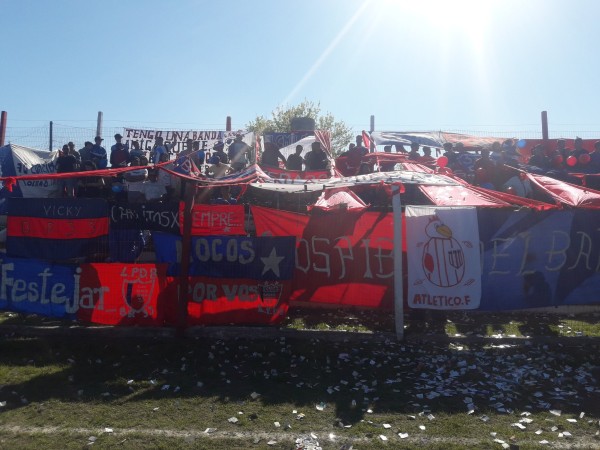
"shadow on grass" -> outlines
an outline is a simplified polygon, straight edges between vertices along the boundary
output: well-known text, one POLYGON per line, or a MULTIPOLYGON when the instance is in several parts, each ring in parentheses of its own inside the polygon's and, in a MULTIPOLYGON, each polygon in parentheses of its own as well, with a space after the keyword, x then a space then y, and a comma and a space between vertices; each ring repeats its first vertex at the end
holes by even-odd
POLYGON ((375 408, 379 414, 414 414, 430 410, 440 413, 465 413, 464 397, 472 397, 481 412, 492 411, 498 401, 515 410, 544 406, 578 414, 585 406, 598 413, 598 392, 588 390, 588 386, 595 386, 597 374, 592 369, 599 364, 596 344, 567 349, 552 345, 526 345, 522 347, 490 348, 483 345, 460 349, 425 342, 409 344, 389 341, 384 344, 368 341, 328 342, 316 339, 287 339, 255 340, 240 338, 225 341, 213 339, 109 339, 45 337, 24 339, 10 337, 0 340, 0 370, 5 381, 0 393, 6 404, 4 413, 34 402, 39 405, 52 400, 66 403, 122 405, 169 399, 196 399, 200 402, 241 403, 250 402, 253 391, 260 394, 259 401, 263 408, 302 409, 315 412, 315 405, 325 404, 340 424, 355 424, 366 418, 368 409, 375 408), (543 392, 548 405, 540 405, 536 392, 543 392))

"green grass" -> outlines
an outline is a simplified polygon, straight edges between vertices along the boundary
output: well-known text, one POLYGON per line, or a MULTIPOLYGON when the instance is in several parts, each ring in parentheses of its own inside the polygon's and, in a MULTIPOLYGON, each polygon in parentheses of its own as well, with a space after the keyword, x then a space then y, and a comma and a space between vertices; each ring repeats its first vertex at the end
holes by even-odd
MULTIPOLYGON (((421 311, 410 311, 405 318, 405 332, 406 336, 421 334, 435 334, 453 337, 467 337, 471 336, 484 337, 600 337, 600 313, 589 313, 577 315, 562 315, 518 312, 508 313, 421 311)), ((393 311, 338 309, 320 309, 295 307, 290 309, 288 316, 280 327, 284 329, 332 331, 372 333, 380 332, 396 333, 393 311)), ((0 324, 13 325, 48 326, 69 327, 73 322, 39 316, 6 312, 0 312, 0 324)))
POLYGON ((0 341, 0 401, 7 401, 0 409, 0 448, 87 448, 91 435, 98 439, 91 445, 102 448, 264 448, 291 449, 296 438, 314 433, 324 449, 339 449, 343 443, 352 443, 355 449, 402 448, 501 448, 492 435, 525 448, 539 448, 542 439, 587 449, 599 445, 600 391, 598 384, 600 354, 594 342, 577 340, 552 343, 524 342, 518 345, 498 347, 496 339, 484 344, 437 344, 425 341, 407 343, 356 336, 344 341, 280 338, 260 339, 249 336, 222 340, 208 338, 160 339, 45 336, 31 339, 6 334, 0 341), (522 413, 530 411, 532 421, 524 432, 510 425, 523 418, 522 413), (526 368, 518 383, 505 383, 521 367, 526 368), (464 398, 471 397, 476 411, 470 415, 464 398), (560 430, 572 432, 571 441, 557 437, 560 430), (499 413, 494 405, 501 401, 510 411, 499 413), (536 394, 541 392, 548 405, 542 407, 536 394), (549 409, 561 409, 561 417, 550 414, 549 409), (216 428, 214 434, 204 434, 205 428, 216 428), (561 398, 555 394, 557 387, 564 391, 561 398), (410 435, 406 440, 400 439, 399 432, 410 435), (233 416, 239 420, 234 424, 227 420, 233 416), (433 391, 443 395, 427 398, 433 391), (315 406, 325 404, 321 412, 315 406), (114 433, 103 432, 108 426, 114 433))

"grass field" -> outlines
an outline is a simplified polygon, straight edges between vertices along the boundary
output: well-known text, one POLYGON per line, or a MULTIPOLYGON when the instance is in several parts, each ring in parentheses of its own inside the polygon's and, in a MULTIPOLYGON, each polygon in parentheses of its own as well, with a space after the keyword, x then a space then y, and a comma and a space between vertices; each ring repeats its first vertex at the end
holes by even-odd
MULTIPOLYGON (((420 448, 431 449, 494 448, 600 448, 600 359, 597 340, 586 338, 538 340, 515 339, 429 339, 427 333, 399 343, 388 334, 348 333, 330 340, 327 333, 307 332, 304 337, 262 336, 261 328, 249 328, 245 335, 219 339, 204 336, 193 338, 142 338, 134 331, 116 338, 73 333, 27 337, 4 328, 0 345, 0 448, 195 448, 218 449, 272 448, 279 449, 309 448, 338 449, 420 448)), ((377 326, 391 332, 389 318, 368 317, 361 313, 337 320, 333 311, 321 319, 301 315, 288 319, 287 328, 371 330, 377 326)), ((36 317, 4 316, 4 324, 40 324, 36 317)), ((475 324, 466 330, 459 331, 475 337, 488 328, 475 324)), ((442 328, 452 327, 453 322, 444 322, 442 328)))

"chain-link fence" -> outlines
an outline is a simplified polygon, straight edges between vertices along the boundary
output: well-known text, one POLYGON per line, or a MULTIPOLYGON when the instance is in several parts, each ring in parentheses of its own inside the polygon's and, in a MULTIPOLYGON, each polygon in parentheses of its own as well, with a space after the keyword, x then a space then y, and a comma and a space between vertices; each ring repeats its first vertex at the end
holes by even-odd
MULTIPOLYGON (((34 125, 16 126, 6 126, 6 143, 11 143, 39 150, 55 150, 59 149, 68 142, 73 142, 78 150, 84 146, 85 141, 93 141, 97 131, 97 121, 81 121, 79 125, 71 125, 55 121, 51 123, 38 123, 34 125)), ((123 133, 124 128, 154 129, 180 131, 185 131, 193 129, 214 130, 224 130, 224 123, 201 124, 185 123, 170 124, 166 123, 149 123, 108 121, 103 127, 100 134, 105 140, 105 146, 112 146, 114 133, 123 133)), ((478 127, 474 126, 461 128, 444 128, 443 131, 481 137, 487 137, 491 136, 501 138, 536 139, 542 138, 542 131, 539 125, 530 124, 521 126, 508 127, 504 126, 492 127, 478 127)), ((592 125, 585 127, 566 124, 550 125, 550 135, 551 139, 580 137, 586 139, 600 138, 600 132, 592 125)), ((244 124, 236 124, 233 129, 243 128, 244 124)), ((355 130, 355 134, 360 134, 360 130, 355 130)))
MULTIPOLYGON (((77 126, 54 122, 45 124, 38 124, 31 126, 7 126, 5 143, 10 143, 39 150, 59 150, 65 143, 74 142, 76 150, 82 148, 86 141, 94 142, 94 138, 97 134, 96 121, 86 121, 77 126)), ((113 136, 117 133, 123 134, 124 128, 134 128, 156 130, 186 131, 194 129, 211 130, 224 130, 224 124, 206 124, 202 125, 186 124, 172 124, 158 123, 142 124, 134 122, 129 122, 125 124, 115 123, 102 127, 100 135, 105 139, 104 146, 108 148, 114 143, 113 136)))

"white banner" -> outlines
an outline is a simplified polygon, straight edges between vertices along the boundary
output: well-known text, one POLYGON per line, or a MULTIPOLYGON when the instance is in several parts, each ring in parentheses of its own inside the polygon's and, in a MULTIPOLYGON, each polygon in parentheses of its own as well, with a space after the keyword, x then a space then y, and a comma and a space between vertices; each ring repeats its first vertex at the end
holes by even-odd
MULTIPOLYGON (((131 141, 139 141, 141 150, 152 151, 157 137, 162 137, 166 144, 170 144, 175 141, 177 143, 171 152, 176 154, 186 149, 186 143, 188 139, 199 143, 199 150, 210 150, 216 142, 220 141, 227 145, 235 139, 236 134, 246 134, 246 131, 239 130, 235 131, 211 130, 190 130, 186 131, 178 130, 155 130, 128 128, 124 128, 122 143, 128 145, 129 149, 132 149, 131 141)), ((105 140, 105 147, 110 153, 110 148, 113 143, 109 138, 107 143, 105 140)))
MULTIPOLYGON (((14 167, 14 176, 45 174, 51 174, 56 172, 56 160, 58 157, 58 151, 51 152, 35 150, 15 145, 10 145, 14 167)), ((45 179, 29 180, 19 181, 18 185, 24 198, 43 198, 58 197, 58 185, 56 179, 45 179)), ((3 177, 12 175, 9 170, 3 168, 2 173, 3 177)))
POLYGON ((481 269, 478 226, 476 208, 464 207, 407 206, 405 210, 406 225, 408 276, 408 305, 412 308, 445 310, 476 309, 480 306, 481 292, 481 269))

